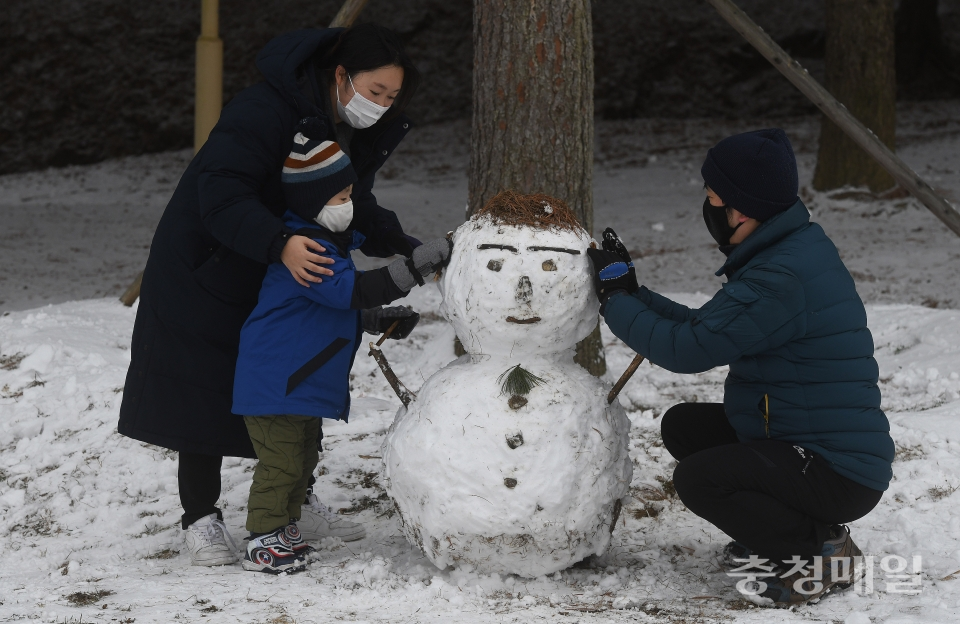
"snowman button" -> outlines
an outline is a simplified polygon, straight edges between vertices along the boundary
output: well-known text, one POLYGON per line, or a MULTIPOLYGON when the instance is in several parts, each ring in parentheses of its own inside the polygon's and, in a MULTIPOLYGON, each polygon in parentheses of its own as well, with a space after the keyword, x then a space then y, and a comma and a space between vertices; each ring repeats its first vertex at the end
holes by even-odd
POLYGON ((507 488, 512 489, 513 489, 517 486, 518 482, 516 479, 510 478, 505 478, 504 480, 504 484, 507 488))
MULTIPOLYGON (((517 410, 521 408, 526 405, 529 401, 524 397, 516 394, 511 396, 508 402, 509 407, 513 410, 517 410)), ((524 443, 522 442, 522 435, 520 439, 520 444, 524 443)))

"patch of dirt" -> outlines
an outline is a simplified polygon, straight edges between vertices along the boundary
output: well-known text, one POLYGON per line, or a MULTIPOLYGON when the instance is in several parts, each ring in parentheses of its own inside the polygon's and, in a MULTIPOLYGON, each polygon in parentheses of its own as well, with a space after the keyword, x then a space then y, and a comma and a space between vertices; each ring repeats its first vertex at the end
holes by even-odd
POLYGON ((106 597, 114 594, 114 592, 110 590, 97 590, 93 592, 75 592, 65 597, 66 600, 75 606, 88 606, 96 603, 106 597))
POLYGON ((22 360, 26 357, 24 353, 19 353, 4 355, 0 355, 0 369, 7 370, 13 370, 17 368, 22 360))
POLYGON ((157 560, 162 560, 171 559, 179 555, 179 551, 174 550, 167 548, 153 554, 145 556, 144 559, 157 560))

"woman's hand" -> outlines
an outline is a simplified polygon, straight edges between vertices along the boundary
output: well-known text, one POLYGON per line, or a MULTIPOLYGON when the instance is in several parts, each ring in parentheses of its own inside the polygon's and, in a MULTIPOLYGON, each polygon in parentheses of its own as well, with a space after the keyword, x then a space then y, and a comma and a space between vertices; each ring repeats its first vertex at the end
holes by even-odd
POLYGON ((317 283, 322 282, 322 278, 311 273, 329 276, 333 276, 333 271, 319 265, 333 264, 336 260, 319 254, 326 252, 326 248, 308 237, 293 235, 288 240, 281 253, 281 260, 291 273, 295 280, 302 286, 309 287, 310 282, 317 283))

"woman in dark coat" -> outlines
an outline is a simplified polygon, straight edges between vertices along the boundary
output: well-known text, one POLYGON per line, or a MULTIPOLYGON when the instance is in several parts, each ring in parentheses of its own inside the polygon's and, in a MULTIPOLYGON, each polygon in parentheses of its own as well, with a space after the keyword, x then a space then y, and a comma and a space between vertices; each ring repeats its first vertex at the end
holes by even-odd
MULTIPOLYGON (((215 506, 220 494, 220 467, 223 456, 256 457, 242 419, 231 413, 232 391, 241 325, 255 306, 268 263, 283 262, 304 288, 330 274, 322 265, 332 262, 318 243, 292 233, 280 219, 286 208, 281 187, 281 170, 300 120, 313 117, 349 155, 358 176, 353 193, 355 216, 351 226, 367 238, 360 252, 372 257, 409 256, 419 241, 405 235, 395 214, 379 206, 372 192, 375 175, 412 125, 402 112, 421 80, 394 33, 371 23, 348 29, 311 29, 292 32, 273 39, 259 54, 256 62, 265 79, 237 95, 223 110, 205 145, 188 166, 157 227, 143 278, 118 428, 121 434, 179 452, 179 480, 183 517, 188 542, 195 565, 218 565, 236 560, 225 544, 221 511, 215 506)), ((318 504, 332 534, 355 540, 363 530, 347 529, 318 504)))

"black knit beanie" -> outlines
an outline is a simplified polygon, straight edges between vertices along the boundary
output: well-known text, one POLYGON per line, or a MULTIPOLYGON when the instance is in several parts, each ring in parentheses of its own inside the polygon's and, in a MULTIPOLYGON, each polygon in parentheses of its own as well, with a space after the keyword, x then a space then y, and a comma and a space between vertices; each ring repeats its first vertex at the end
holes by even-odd
POLYGON ((357 176, 349 158, 335 141, 327 140, 326 126, 316 118, 308 118, 300 122, 293 141, 291 151, 285 161, 281 176, 282 187, 288 209, 307 221, 314 221, 328 201, 348 186, 357 181, 357 176))
POLYGON ((764 221, 789 208, 798 201, 798 175, 796 161, 790 142, 782 129, 776 128, 753 131, 728 137, 709 150, 701 169, 701 174, 707 186, 717 194, 723 202, 748 217, 764 221))

